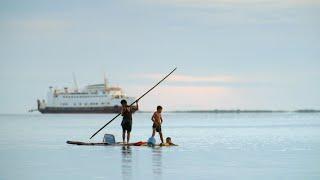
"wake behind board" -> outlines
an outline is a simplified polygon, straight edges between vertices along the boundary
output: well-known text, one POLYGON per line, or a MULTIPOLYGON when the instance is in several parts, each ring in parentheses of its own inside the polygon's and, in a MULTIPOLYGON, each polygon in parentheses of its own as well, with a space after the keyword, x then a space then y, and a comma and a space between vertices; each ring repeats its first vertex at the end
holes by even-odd
MULTIPOLYGON (((148 142, 141 142, 143 141, 132 143, 127 144, 119 143, 120 142, 113 144, 103 142, 93 143, 89 142, 73 141, 68 141, 66 142, 67 144, 76 145, 93 146, 148 146, 147 143, 148 142)), ((157 144, 154 146, 161 146, 163 145, 157 144)), ((169 146, 178 146, 176 145, 166 145, 169 146)), ((164 146, 166 146, 165 144, 164 146)))

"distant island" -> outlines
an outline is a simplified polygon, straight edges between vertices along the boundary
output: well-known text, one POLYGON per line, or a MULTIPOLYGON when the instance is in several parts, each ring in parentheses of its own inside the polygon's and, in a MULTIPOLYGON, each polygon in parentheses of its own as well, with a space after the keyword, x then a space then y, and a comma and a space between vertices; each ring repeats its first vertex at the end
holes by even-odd
MULTIPOLYGON (((303 113, 320 113, 320 110, 308 109, 302 109, 290 111, 288 110, 239 110, 241 109, 233 110, 223 110, 216 109, 212 110, 185 110, 169 111, 167 112, 174 113, 286 113, 290 112, 303 113)), ((152 111, 139 111, 142 113, 149 113, 152 111)))

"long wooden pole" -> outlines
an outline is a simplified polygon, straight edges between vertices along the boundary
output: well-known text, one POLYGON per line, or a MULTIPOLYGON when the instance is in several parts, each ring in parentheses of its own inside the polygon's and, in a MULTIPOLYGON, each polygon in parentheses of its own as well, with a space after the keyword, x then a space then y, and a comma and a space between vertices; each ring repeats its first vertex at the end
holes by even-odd
MULTIPOLYGON (((141 99, 147 94, 160 84, 162 82, 174 72, 177 68, 175 68, 161 80, 146 92, 132 103, 131 102, 130 107, 135 103, 141 99)), ((90 137, 90 139, 91 139, 103 129, 109 124, 113 121, 119 116, 122 114, 120 113, 118 114, 103 126, 90 137)))

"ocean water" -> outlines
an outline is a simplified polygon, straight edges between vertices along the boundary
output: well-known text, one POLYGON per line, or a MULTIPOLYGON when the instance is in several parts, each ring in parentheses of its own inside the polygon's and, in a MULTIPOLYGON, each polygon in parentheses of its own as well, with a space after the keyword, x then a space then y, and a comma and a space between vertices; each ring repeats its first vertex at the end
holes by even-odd
MULTIPOLYGON (((68 115, 64 114, 56 115, 27 114, 23 115, 0 115, 0 180, 30 179, 34 180, 41 179, 75 179, 79 180, 98 179, 218 179, 264 179, 269 180, 282 179, 320 179, 320 113, 164 113, 163 133, 165 137, 170 136, 177 147, 128 147, 80 146, 66 144, 67 140, 89 141, 90 136, 115 115, 68 115)), ((136 113, 134 116, 131 142, 145 140, 151 135, 151 113, 136 113)), ((110 133, 115 135, 117 140, 121 141, 121 119, 117 119, 94 138, 91 142, 101 142, 104 133, 110 133)), ((158 143, 160 137, 156 136, 158 143)))

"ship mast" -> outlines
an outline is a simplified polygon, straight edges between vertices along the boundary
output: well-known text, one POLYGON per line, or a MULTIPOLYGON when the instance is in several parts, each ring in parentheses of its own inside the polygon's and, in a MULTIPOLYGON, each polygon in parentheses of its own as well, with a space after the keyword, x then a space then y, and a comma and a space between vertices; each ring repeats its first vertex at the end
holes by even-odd
POLYGON ((73 77, 74 87, 74 91, 78 93, 79 91, 78 85, 76 79, 75 73, 73 73, 73 77))
POLYGON ((107 78, 106 77, 106 73, 104 73, 104 87, 105 91, 107 91, 108 85, 107 78))

